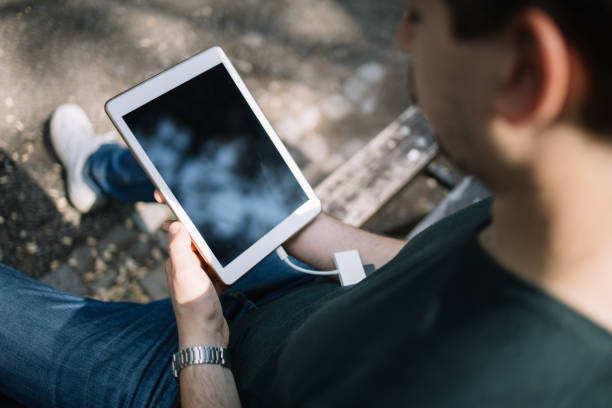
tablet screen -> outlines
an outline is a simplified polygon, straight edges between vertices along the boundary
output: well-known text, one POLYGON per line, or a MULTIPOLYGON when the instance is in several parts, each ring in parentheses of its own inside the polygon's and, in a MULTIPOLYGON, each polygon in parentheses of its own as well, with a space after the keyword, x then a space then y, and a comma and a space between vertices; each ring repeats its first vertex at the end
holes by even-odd
POLYGON ((308 198, 232 79, 222 63, 125 115, 124 120, 221 264, 225 266, 305 203, 308 198))

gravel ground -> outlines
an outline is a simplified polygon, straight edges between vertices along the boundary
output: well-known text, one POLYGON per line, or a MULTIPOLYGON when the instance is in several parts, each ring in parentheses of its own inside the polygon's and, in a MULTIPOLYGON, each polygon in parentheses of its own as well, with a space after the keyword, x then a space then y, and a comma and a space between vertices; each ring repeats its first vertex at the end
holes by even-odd
MULTIPOLYGON (((159 209, 136 210, 132 205, 114 202, 95 214, 81 215, 66 200, 62 170, 48 143, 48 120, 55 107, 64 102, 78 103, 89 114, 98 133, 112 128, 103 110, 104 102, 114 95, 201 50, 217 44, 223 47, 269 118, 314 186, 352 155, 410 104, 408 58, 399 51, 393 40, 405 0, 388 0, 383 4, 369 0, 250 0, 235 3, 221 0, 145 1, 93 0, 21 1, 0 1, 0 217, 0 261, 68 291, 105 300, 127 300, 143 302, 163 296, 163 262, 165 255, 165 236, 157 228, 155 219, 147 225, 147 218, 159 218, 159 209)), ((402 233, 444 196, 445 190, 426 177, 421 175, 367 226, 373 231, 402 233)))

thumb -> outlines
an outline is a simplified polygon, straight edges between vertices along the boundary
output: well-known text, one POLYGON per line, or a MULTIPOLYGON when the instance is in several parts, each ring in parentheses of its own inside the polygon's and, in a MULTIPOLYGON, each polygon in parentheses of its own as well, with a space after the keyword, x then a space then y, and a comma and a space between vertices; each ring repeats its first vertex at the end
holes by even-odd
POLYGON ((173 222, 169 228, 169 244, 170 268, 166 268, 166 272, 169 286, 173 301, 180 305, 186 304, 200 298, 213 288, 212 283, 206 273, 201 269, 199 260, 195 253, 191 250, 191 239, 185 227, 180 222, 173 222))
POLYGON ((185 227, 179 222, 173 222, 169 228, 169 253, 171 262, 174 270, 178 273, 195 269, 200 271, 200 266, 198 258, 193 252, 191 248, 191 238, 185 227))
POLYGON ((187 284, 190 280, 192 284, 195 280, 200 284, 204 281, 212 283, 216 291, 219 295, 225 291, 228 286, 221 281, 215 273, 214 270, 210 270, 204 260, 199 257, 193 248, 191 239, 187 230, 180 222, 173 222, 168 226, 169 238, 169 248, 170 262, 173 272, 173 277, 187 284))

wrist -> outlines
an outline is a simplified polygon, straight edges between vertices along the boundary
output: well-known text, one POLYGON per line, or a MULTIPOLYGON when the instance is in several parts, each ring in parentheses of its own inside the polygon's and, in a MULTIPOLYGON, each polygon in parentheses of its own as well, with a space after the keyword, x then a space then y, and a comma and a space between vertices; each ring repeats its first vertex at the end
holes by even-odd
POLYGON ((191 347, 196 346, 203 345, 221 347, 227 347, 229 342, 229 330, 225 324, 220 329, 203 328, 199 328, 193 325, 179 324, 178 329, 178 338, 179 348, 191 347))

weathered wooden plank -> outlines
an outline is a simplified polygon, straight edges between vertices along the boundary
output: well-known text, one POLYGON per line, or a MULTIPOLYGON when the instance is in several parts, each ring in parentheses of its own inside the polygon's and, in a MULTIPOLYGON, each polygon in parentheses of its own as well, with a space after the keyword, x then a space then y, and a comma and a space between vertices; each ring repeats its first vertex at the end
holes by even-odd
POLYGON ((315 190, 318 196, 322 201, 325 212, 353 226, 361 226, 428 164, 435 155, 438 149, 432 130, 422 112, 417 107, 410 107, 380 133, 354 156, 319 184, 315 190))

